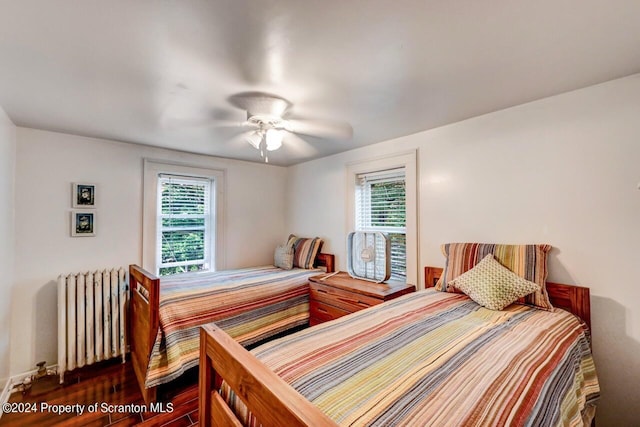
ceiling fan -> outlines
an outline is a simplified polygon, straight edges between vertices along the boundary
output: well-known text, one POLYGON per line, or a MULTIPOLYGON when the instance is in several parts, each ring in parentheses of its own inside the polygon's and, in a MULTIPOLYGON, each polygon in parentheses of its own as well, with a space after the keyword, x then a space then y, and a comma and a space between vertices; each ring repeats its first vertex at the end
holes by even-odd
POLYGON ((239 136, 260 152, 262 158, 268 163, 268 152, 278 150, 283 144, 284 139, 289 138, 285 143, 298 144, 306 144, 307 142, 300 138, 295 138, 296 134, 306 135, 320 138, 342 140, 347 140, 351 138, 353 132, 351 126, 345 122, 317 120, 302 120, 287 117, 293 104, 282 97, 262 92, 245 92, 231 96, 228 101, 236 107, 245 110, 247 114, 247 120, 238 125, 251 129, 239 136))

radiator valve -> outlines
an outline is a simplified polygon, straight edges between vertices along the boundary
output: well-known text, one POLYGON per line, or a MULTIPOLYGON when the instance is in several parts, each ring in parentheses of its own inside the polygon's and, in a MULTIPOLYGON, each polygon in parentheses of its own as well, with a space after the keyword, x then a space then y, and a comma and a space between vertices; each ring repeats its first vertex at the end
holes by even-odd
POLYGON ((47 375, 47 370, 45 366, 46 365, 46 361, 42 361, 36 364, 37 368, 37 372, 35 376, 35 379, 38 379, 43 377, 47 375))

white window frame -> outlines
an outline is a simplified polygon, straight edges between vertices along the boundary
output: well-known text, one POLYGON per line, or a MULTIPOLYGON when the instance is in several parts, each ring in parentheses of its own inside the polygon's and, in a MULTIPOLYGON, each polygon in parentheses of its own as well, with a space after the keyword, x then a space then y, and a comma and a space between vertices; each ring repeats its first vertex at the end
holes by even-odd
POLYGON ((358 174, 356 178, 355 193, 355 210, 356 218, 354 230, 368 232, 380 232, 389 234, 399 234, 404 236, 405 257, 403 261, 404 267, 404 274, 400 276, 393 269, 393 254, 394 252, 393 241, 391 249, 391 263, 392 269, 391 274, 391 278, 395 280, 406 280, 406 224, 403 226, 395 225, 381 226, 372 224, 373 217, 371 213, 373 208, 371 187, 376 183, 381 183, 402 182, 404 186, 405 199, 404 203, 405 213, 405 224, 406 222, 406 178, 405 167, 383 170, 369 173, 358 174))
POLYGON ((406 281, 419 287, 418 246, 418 221, 417 214, 418 210, 417 197, 417 154, 416 149, 390 156, 350 163, 347 166, 347 203, 347 232, 354 231, 356 226, 356 181, 357 175, 399 168, 404 168, 405 173, 406 197, 406 265, 406 281))
POLYGON ((212 221, 209 245, 210 256, 212 260, 209 271, 214 271, 224 269, 226 264, 224 253, 224 240, 225 220, 224 216, 225 196, 225 181, 226 171, 222 169, 212 169, 188 165, 146 159, 144 160, 143 205, 143 254, 142 264, 143 268, 158 275, 159 268, 156 249, 158 222, 157 212, 159 192, 159 177, 164 174, 212 180, 210 200, 213 210, 211 211, 212 221))

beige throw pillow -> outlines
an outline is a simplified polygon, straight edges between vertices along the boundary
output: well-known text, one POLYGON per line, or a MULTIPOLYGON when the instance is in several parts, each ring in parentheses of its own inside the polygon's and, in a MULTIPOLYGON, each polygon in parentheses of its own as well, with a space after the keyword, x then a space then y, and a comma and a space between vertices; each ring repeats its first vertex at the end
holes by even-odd
POLYGON ((492 310, 500 310, 527 295, 540 290, 539 285, 522 278, 499 263, 492 254, 488 254, 474 267, 448 283, 463 292, 476 302, 481 305, 492 310))
POLYGON ((286 270, 291 270, 293 267, 294 250, 292 246, 288 245, 280 245, 276 247, 274 255, 274 266, 286 270))

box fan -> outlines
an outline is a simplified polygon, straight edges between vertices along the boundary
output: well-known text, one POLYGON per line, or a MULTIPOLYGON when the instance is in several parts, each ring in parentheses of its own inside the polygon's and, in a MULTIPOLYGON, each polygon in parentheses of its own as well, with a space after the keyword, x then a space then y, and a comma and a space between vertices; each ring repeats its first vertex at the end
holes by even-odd
POLYGON ((390 239, 386 234, 379 232, 352 232, 348 234, 347 243, 348 260, 347 265, 349 275, 354 278, 362 279, 380 283, 389 279, 391 272, 390 247, 390 239))

